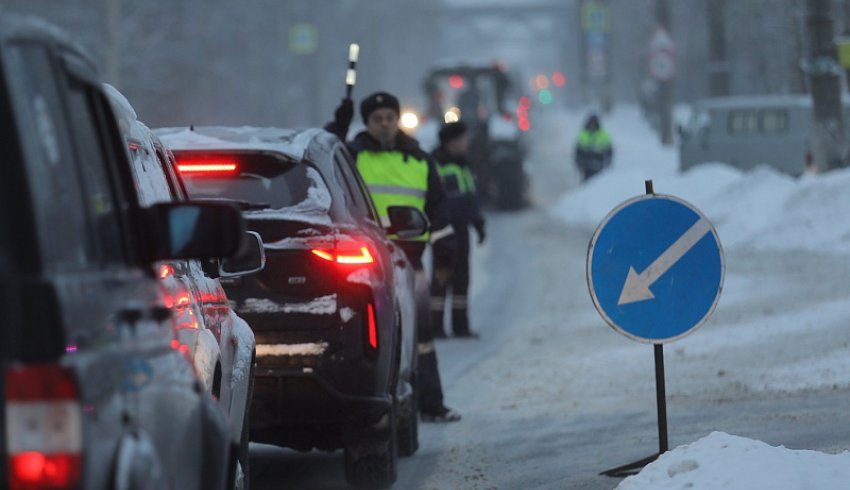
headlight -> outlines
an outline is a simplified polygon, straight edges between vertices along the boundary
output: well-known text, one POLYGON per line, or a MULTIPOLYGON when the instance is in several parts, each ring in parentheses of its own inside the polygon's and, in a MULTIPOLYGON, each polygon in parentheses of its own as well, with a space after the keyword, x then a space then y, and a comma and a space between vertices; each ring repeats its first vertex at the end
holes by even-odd
POLYGON ((407 112, 402 113, 400 120, 402 126, 406 129, 415 129, 419 124, 419 118, 415 113, 407 111, 407 112))

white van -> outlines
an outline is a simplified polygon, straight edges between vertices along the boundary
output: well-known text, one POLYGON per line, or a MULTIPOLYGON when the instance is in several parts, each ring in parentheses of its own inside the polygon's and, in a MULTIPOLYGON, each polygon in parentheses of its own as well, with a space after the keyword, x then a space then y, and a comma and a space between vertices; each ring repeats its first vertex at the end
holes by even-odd
MULTIPOLYGON (((736 96, 705 99, 694 103, 690 118, 687 123, 679 128, 680 169, 685 170, 701 163, 712 162, 722 162, 746 170, 762 164, 766 164, 792 175, 799 175, 803 173, 805 163, 812 146, 812 101, 809 95, 772 95, 768 96, 736 96)), ((845 126, 850 128, 850 104, 844 100, 844 112, 845 126)))

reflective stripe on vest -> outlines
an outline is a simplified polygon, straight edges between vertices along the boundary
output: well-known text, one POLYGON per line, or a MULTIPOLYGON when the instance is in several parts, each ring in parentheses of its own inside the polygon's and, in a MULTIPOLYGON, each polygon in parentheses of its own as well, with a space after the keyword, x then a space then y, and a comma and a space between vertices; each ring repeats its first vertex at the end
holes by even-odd
POLYGON ((611 142, 610 137, 606 131, 600 129, 600 130, 593 132, 585 129, 580 132, 577 145, 579 149, 594 152, 603 152, 609 150, 611 147, 611 142))
MULTIPOLYGON (((359 152, 357 156, 357 166, 370 192, 382 223, 388 218, 388 206, 413 206, 424 213, 428 183, 428 164, 426 160, 421 160, 409 155, 405 158, 403 153, 398 151, 364 151, 359 152)), ((428 233, 412 239, 418 241, 428 241, 430 235, 428 233)))
POLYGON ((444 164, 438 164, 437 169, 442 181, 446 187, 447 193, 451 196, 455 194, 466 194, 475 192, 475 185, 473 175, 468 167, 462 167, 455 163, 446 163, 444 164), (458 189, 451 189, 447 184, 448 178, 453 176, 456 178, 458 189))

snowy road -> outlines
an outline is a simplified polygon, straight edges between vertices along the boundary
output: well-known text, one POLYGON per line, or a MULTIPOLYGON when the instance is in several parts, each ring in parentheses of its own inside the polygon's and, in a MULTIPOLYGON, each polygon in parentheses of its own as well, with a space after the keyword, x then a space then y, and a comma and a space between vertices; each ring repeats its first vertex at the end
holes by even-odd
MULTIPOLYGON (((413 458, 401 460, 397 489, 449 489, 612 489, 620 480, 597 476, 599 471, 647 456, 657 448, 651 347, 630 342, 603 325, 590 305, 584 280, 584 255, 590 230, 577 231, 553 222, 541 211, 490 216, 491 241, 477 257, 474 319, 483 339, 476 341, 443 340, 438 347, 448 403, 464 413, 464 421, 450 425, 423 425, 420 450, 413 458), (624 358, 641 362, 620 363, 617 353, 635 350, 624 358)), ((694 440, 716 429, 790 447, 833 451, 850 446, 850 390, 845 382, 840 387, 792 393, 769 391, 752 392, 734 379, 734 345, 729 347, 728 361, 678 353, 675 344, 667 348, 667 359, 671 447, 694 440)), ((257 489, 300 488, 332 489, 344 487, 341 454, 302 454, 265 447, 255 449, 252 464, 257 489)), ((751 264, 750 278, 761 272, 767 280, 775 280, 772 264, 789 266, 789 257, 754 257, 731 255, 730 261, 751 264)), ((842 338, 824 338, 823 342, 850 342, 850 331, 842 338)), ((731 307, 724 313, 732 317, 749 314, 731 307)), ((830 273, 848 278, 848 266, 830 273)), ((798 305, 776 302, 775 308, 794 308, 798 305)), ((808 257, 803 265, 814 267, 818 261, 808 257)), ((829 263, 821 263, 822 273, 829 273, 829 263)), ((776 353, 766 338, 766 349, 776 353)), ((818 299, 827 294, 822 286, 818 299)))
MULTIPOLYGON (((475 254, 472 299, 473 326, 483 334, 480 340, 445 340, 437 344, 447 403, 465 415, 458 424, 421 426, 421 450, 413 457, 400 461, 398 489, 613 489, 621 480, 598 476, 599 471, 647 456, 657 450, 652 347, 627 340, 606 326, 592 308, 585 281, 585 253, 592 229, 565 225, 547 211, 573 176, 560 165, 564 149, 550 148, 533 162, 538 207, 524 212, 489 215, 488 242, 475 254)), ((714 317, 703 328, 682 341, 666 346, 670 447, 688 443, 717 430, 791 447, 836 452, 850 448, 850 323, 846 319, 850 306, 850 261, 845 256, 727 249, 728 274, 725 293, 714 317)), ((252 469, 255 489, 344 489, 341 452, 304 454, 263 446, 252 446, 252 469)), ((642 189, 642 182, 635 182, 635 195, 642 189)))

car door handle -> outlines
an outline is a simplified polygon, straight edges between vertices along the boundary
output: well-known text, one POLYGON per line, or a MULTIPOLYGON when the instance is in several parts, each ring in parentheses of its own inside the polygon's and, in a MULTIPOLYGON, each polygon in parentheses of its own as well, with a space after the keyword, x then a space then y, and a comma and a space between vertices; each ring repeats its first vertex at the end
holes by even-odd
POLYGON ((399 259, 395 261, 395 265, 400 268, 404 268, 407 264, 407 262, 406 261, 402 259, 399 259))

